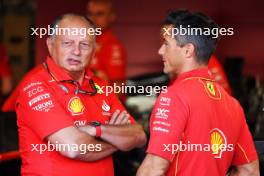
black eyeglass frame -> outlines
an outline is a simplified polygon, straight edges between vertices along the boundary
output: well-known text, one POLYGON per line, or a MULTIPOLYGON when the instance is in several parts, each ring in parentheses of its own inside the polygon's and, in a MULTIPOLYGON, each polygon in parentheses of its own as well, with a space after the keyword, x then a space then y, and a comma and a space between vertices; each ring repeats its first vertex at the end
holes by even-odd
POLYGON ((74 94, 79 94, 77 93, 86 94, 92 96, 96 95, 97 93, 97 89, 93 80, 94 79, 89 79, 89 84, 92 89, 91 93, 90 91, 88 91, 79 89, 79 85, 77 81, 73 80, 65 80, 59 81, 52 73, 51 71, 50 73, 50 70, 46 62, 42 62, 44 63, 42 64, 49 74, 56 82, 64 83, 66 82, 67 84, 67 82, 75 85, 76 89, 75 87, 75 91, 74 94))

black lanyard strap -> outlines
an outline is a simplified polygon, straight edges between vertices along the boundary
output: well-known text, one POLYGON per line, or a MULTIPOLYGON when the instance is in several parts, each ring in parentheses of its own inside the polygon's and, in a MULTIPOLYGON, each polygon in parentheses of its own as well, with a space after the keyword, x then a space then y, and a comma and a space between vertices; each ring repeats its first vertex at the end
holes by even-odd
POLYGON ((49 68, 47 63, 46 62, 42 62, 44 63, 42 64, 49 74, 54 80, 55 81, 58 83, 64 92, 69 93, 68 89, 62 84, 59 83, 66 83, 64 82, 68 83, 76 85, 75 86, 75 90, 74 94, 79 94, 77 93, 86 94, 92 96, 96 95, 97 91, 95 84, 93 80, 94 79, 89 79, 89 84, 92 89, 92 91, 81 90, 79 87, 79 86, 78 82, 77 82, 73 80, 64 80, 60 81, 54 76, 56 75, 53 75, 49 68))

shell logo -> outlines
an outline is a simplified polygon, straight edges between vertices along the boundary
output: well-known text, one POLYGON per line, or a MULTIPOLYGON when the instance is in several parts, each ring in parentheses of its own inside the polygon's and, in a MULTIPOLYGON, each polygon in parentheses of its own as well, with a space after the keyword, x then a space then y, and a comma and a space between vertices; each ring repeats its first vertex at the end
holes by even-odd
POLYGON ((216 128, 212 130, 211 130, 210 134, 211 142, 211 147, 212 153, 214 156, 214 158, 221 158, 223 150, 224 151, 226 151, 225 146, 226 148, 226 138, 224 134, 220 129, 216 128))
POLYGON ((76 96, 74 97, 72 97, 69 102, 68 105, 68 109, 72 114, 73 115, 78 115, 83 114, 83 112, 85 108, 80 98, 76 96))

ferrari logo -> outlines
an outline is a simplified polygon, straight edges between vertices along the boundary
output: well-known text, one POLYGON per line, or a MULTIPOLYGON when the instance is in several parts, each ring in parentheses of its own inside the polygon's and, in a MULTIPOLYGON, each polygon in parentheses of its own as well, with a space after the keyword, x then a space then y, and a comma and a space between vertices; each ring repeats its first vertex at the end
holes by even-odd
POLYGON ((209 97, 216 100, 220 100, 221 98, 221 92, 217 86, 215 85, 214 81, 208 79, 200 78, 199 80, 203 85, 205 90, 209 97))
POLYGON ((83 114, 83 112, 85 108, 80 98, 76 96, 74 97, 72 97, 69 102, 68 105, 68 109, 72 114, 73 115, 78 115, 83 114))
POLYGON ((208 91, 214 96, 216 95, 216 94, 213 83, 212 82, 208 82, 206 83, 208 91))

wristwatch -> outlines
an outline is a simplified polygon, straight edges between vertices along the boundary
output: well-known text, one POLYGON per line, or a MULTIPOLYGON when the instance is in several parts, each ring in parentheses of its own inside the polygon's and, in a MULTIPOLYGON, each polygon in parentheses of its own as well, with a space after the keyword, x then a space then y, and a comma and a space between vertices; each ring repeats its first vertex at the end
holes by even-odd
POLYGON ((96 133, 95 137, 100 137, 102 132, 101 127, 101 123, 98 121, 92 121, 88 124, 90 125, 94 127, 95 127, 96 131, 96 133))

